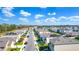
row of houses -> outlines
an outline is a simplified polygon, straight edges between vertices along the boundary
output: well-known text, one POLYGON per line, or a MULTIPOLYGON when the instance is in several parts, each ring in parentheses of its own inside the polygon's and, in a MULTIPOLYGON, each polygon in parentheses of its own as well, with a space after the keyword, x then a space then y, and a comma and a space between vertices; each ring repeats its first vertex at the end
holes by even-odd
POLYGON ((59 32, 62 33, 74 35, 79 35, 79 26, 77 25, 63 25, 61 26, 54 26, 50 27, 51 30, 55 32, 59 32))
POLYGON ((51 29, 53 30, 54 29, 58 29, 66 31, 67 29, 67 31, 71 30, 72 31, 79 32, 79 26, 77 25, 63 25, 59 26, 52 26, 51 29))
POLYGON ((55 51, 55 50, 61 50, 61 51, 64 50, 65 51, 65 50, 69 50, 70 51, 70 50, 79 50, 77 48, 79 44, 79 41, 74 39, 75 36, 79 35, 79 26, 78 25, 63 25, 63 26, 52 26, 47 29, 50 29, 55 32, 65 33, 64 34, 56 37, 51 37, 51 34, 53 33, 48 31, 48 30, 42 27, 42 28, 36 28, 39 33, 40 37, 42 37, 44 42, 45 41, 46 43, 49 44, 50 49, 53 51, 54 50, 55 51), (73 37, 64 37, 64 35, 73 35, 73 37), (60 47, 62 47, 61 49, 60 47), (72 48, 70 49, 70 47, 72 48), (67 48, 67 47, 69 47, 67 48), (45 39, 45 40, 44 40, 45 39), (74 45, 73 44, 74 44, 74 45), (77 46, 76 46, 77 45, 77 46), (66 48, 66 49, 65 49, 66 48), (74 49, 75 48, 75 49, 74 49))
POLYGON ((0 38, 0 51, 6 51, 6 49, 10 47, 10 48, 18 41, 20 37, 25 31, 26 30, 17 30, 14 32, 10 32, 5 34, 5 36, 1 37, 0 38))

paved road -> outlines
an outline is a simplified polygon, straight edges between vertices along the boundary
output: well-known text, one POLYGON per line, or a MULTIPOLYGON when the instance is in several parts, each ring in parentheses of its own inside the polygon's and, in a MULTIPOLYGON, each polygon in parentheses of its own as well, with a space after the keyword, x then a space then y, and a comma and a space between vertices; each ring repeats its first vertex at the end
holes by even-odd
POLYGON ((34 43, 33 34, 31 33, 29 33, 29 37, 27 41, 27 43, 24 50, 27 51, 35 51, 36 50, 35 47, 34 43))

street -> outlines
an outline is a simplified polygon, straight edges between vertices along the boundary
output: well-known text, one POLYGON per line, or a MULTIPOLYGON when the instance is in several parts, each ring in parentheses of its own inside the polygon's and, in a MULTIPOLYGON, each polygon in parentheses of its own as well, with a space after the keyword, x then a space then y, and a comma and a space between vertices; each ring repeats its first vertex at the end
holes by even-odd
POLYGON ((27 40, 27 43, 24 49, 26 51, 35 51, 36 49, 35 45, 34 44, 34 38, 32 37, 34 37, 33 33, 29 32, 31 33, 28 34, 29 36, 27 40))

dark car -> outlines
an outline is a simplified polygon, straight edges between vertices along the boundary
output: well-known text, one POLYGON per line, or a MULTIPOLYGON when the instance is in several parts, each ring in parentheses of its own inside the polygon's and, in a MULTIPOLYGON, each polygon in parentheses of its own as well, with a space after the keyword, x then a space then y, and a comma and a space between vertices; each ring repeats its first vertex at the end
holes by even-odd
POLYGON ((26 44, 27 44, 27 42, 23 43, 26 44))
POLYGON ((29 36, 28 34, 27 39, 29 36))
POLYGON ((13 32, 10 32, 6 33, 6 35, 17 35, 17 33, 13 32))

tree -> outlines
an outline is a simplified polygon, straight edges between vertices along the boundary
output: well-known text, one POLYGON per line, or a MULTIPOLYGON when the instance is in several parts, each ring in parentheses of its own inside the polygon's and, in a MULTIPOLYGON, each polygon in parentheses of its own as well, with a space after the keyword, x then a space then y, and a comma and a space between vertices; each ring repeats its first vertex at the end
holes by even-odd
POLYGON ((3 23, 5 24, 0 24, 0 33, 13 30, 18 28, 17 27, 15 24, 7 24, 3 23))

